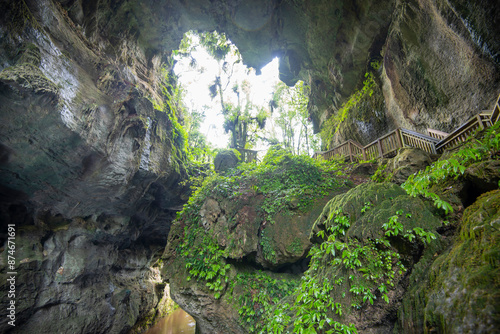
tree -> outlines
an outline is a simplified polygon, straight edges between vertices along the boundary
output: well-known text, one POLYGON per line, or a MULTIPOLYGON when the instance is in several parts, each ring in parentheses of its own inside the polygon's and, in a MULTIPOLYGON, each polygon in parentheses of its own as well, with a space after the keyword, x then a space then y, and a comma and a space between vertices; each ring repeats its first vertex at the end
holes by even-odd
POLYGON ((301 80, 293 87, 289 87, 282 82, 277 84, 273 98, 270 103, 272 112, 276 112, 279 114, 273 117, 276 128, 270 133, 271 141, 278 142, 283 146, 290 149, 294 154, 305 154, 310 155, 313 151, 318 149, 318 141, 315 135, 314 135, 307 108, 308 103, 309 87, 305 85, 301 80))
POLYGON ((187 33, 175 55, 189 60, 190 68, 202 71, 205 62, 198 64, 193 51, 201 51, 202 47, 215 61, 210 64, 209 73, 215 73, 213 81, 209 86, 210 96, 216 104, 220 105, 220 113, 224 118, 223 124, 225 132, 230 134, 229 147, 237 149, 247 149, 254 146, 269 114, 267 107, 258 106, 251 102, 250 83, 242 78, 241 74, 247 71, 247 75, 251 70, 243 67, 240 53, 224 34, 214 32, 195 33, 191 32, 187 33))
POLYGON ((193 109, 192 111, 188 113, 184 121, 186 130, 188 134, 188 143, 189 141, 188 150, 190 153, 193 160, 203 163, 212 161, 213 155, 213 150, 208 142, 206 137, 200 130, 201 125, 205 118, 205 110, 198 111, 193 109))
POLYGON ((237 99, 236 104, 229 101, 225 96, 229 93, 227 90, 232 81, 235 65, 241 62, 241 56, 235 46, 231 44, 225 35, 214 32, 212 33, 204 33, 200 35, 201 43, 207 50, 217 61, 219 65, 219 73, 212 84, 209 88, 212 99, 218 96, 221 107, 221 111, 225 118, 224 125, 224 130, 232 136, 228 147, 238 149, 245 149, 255 144, 256 136, 259 130, 264 128, 266 119, 268 114, 264 108, 256 106, 250 101, 250 85, 248 81, 244 80, 239 84, 235 83, 232 87, 232 92, 236 95, 237 99))

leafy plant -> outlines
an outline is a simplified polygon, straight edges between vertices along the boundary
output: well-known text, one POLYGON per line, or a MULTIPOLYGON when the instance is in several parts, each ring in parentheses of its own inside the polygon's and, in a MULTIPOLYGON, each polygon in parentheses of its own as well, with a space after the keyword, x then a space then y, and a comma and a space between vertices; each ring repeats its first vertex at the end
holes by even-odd
POLYGON ((275 278, 262 271, 256 271, 258 272, 238 274, 231 284, 231 293, 237 286, 246 293, 238 296, 237 301, 241 324, 250 330, 250 332, 273 333, 283 333, 279 329, 279 324, 288 323, 291 319, 286 313, 290 306, 288 303, 280 303, 284 298, 292 294, 299 283, 295 280, 275 278), (270 323, 267 318, 270 314, 273 319, 270 323))
POLYGON ((375 182, 384 182, 389 181, 392 177, 393 174, 388 172, 387 168, 387 164, 385 164, 379 166, 374 174, 374 175, 371 176, 371 179, 375 182))
POLYGON ((273 244, 271 239, 265 233, 266 229, 265 228, 262 232, 261 241, 261 245, 263 249, 264 258, 272 263, 276 263, 277 262, 276 253, 273 247, 273 244))
POLYGON ((217 299, 221 297, 221 294, 228 282, 228 278, 226 272, 230 269, 230 265, 225 263, 224 258, 224 252, 220 247, 216 241, 212 239, 209 235, 205 234, 201 228, 190 229, 186 228, 184 241, 178 251, 185 259, 185 266, 189 274, 187 278, 188 281, 194 278, 206 280, 206 285, 208 289, 214 292, 214 297, 217 299), (197 244, 195 240, 199 234, 203 234, 202 242, 197 244))
POLYGON ((446 159, 438 161, 429 166, 424 170, 412 175, 402 184, 402 188, 410 195, 415 197, 420 196, 430 199, 437 208, 443 209, 446 214, 453 212, 452 206, 447 202, 443 200, 435 193, 430 190, 432 186, 449 178, 456 178, 464 174, 467 167, 473 163, 481 160, 499 157, 498 153, 500 149, 500 134, 498 130, 500 126, 498 121, 494 126, 489 128, 483 133, 479 139, 469 140, 466 145, 446 159))

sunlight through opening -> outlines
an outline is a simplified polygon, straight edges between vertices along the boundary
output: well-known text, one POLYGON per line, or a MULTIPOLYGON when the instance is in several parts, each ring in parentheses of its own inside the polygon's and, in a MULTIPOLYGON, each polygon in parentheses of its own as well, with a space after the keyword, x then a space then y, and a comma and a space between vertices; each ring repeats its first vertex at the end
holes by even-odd
POLYGON ((304 121, 308 119, 307 111, 308 91, 301 81, 292 89, 284 85, 279 78, 279 59, 275 58, 260 70, 260 74, 256 75, 256 70, 244 65, 239 52, 234 44, 222 34, 216 32, 199 34, 191 31, 186 33, 179 47, 172 55, 175 62, 173 69, 184 92, 183 103, 192 117, 197 117, 201 122, 198 131, 205 136, 212 149, 223 148, 250 149, 264 153, 271 144, 282 144, 286 147, 291 147, 296 154, 310 154, 313 145, 318 141, 312 130, 312 125, 304 121), (296 98, 291 96, 294 89, 304 96, 299 105, 296 98), (301 151, 300 147, 307 144, 307 149, 301 151), (304 110, 299 113, 299 107, 304 110))

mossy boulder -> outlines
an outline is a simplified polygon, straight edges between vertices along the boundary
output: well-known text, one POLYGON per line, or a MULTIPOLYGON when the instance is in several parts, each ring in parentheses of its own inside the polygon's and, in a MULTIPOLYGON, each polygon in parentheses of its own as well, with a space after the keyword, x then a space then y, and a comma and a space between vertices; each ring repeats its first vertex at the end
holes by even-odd
POLYGON ((460 227, 460 232, 452 246, 440 256, 430 254, 430 258, 434 258, 428 273, 415 272, 410 279, 411 284, 403 300, 403 306, 399 312, 398 325, 395 332, 414 333, 492 333, 497 332, 500 325, 500 280, 500 261, 500 189, 481 195, 476 202, 465 210, 460 227))
POLYGON ((312 226, 328 200, 336 193, 347 191, 346 177, 338 176, 339 170, 334 163, 317 161, 308 157, 294 156, 283 150, 271 150, 260 165, 251 164, 240 166, 209 178, 191 198, 172 226, 164 256, 164 276, 170 281, 173 299, 194 317, 203 331, 213 333, 245 333, 261 319, 264 309, 268 309, 270 305, 255 306, 262 310, 255 317, 249 313, 239 314, 236 311, 259 293, 268 294, 264 299, 289 296, 293 290, 289 285, 290 280, 298 280, 307 266, 306 254, 311 245, 309 237, 312 226), (251 317, 253 321, 247 321, 245 317, 251 317), (261 287, 263 280, 268 283, 261 287), (277 294, 271 294, 274 288, 277 294))
MULTIPOLYGON (((430 245, 441 243, 441 237, 436 231, 442 224, 441 220, 432 214, 428 204, 417 198, 411 197, 400 187, 391 183, 364 183, 332 199, 326 206, 317 220, 310 236, 312 241, 317 243, 310 252, 312 257, 309 269, 305 274, 305 281, 313 283, 302 284, 297 293, 303 301, 319 287, 322 294, 327 293, 327 300, 333 300, 333 307, 326 303, 316 310, 303 302, 295 303, 296 311, 295 323, 304 321, 301 309, 322 313, 319 318, 325 317, 331 319, 331 326, 354 326, 359 332, 386 333, 392 330, 394 324, 387 320, 395 317, 405 290, 407 276, 420 260, 423 250, 430 245)), ((309 324, 316 326, 320 323, 306 319, 305 326, 309 324)))
POLYGON ((341 212, 350 219, 351 223, 350 227, 347 232, 347 236, 362 239, 370 238, 373 239, 381 237, 384 233, 382 225, 388 221, 392 215, 399 215, 399 221, 403 224, 405 231, 418 226, 428 230, 434 230, 441 225, 440 220, 431 213, 430 208, 426 203, 419 199, 408 196, 400 186, 387 182, 385 183, 364 183, 344 194, 336 196, 325 206, 322 213, 317 220, 310 236, 314 240, 318 240, 317 236, 317 232, 325 228, 331 221, 331 217, 337 212, 341 212))
POLYGON ((392 165, 392 176, 391 181, 397 184, 401 184, 406 181, 408 177, 412 174, 424 169, 431 164, 433 160, 430 154, 422 150, 417 148, 406 147, 400 149, 396 157, 391 161, 392 165))
POLYGON ((235 168, 240 161, 239 157, 236 154, 233 150, 223 150, 218 153, 214 159, 214 167, 216 171, 220 172, 224 172, 231 168, 235 168))
POLYGON ((466 169, 465 173, 465 179, 470 188, 475 188, 475 192, 479 194, 493 190, 497 188, 499 184, 500 180, 500 160, 488 160, 486 161, 478 162, 471 165, 466 169))

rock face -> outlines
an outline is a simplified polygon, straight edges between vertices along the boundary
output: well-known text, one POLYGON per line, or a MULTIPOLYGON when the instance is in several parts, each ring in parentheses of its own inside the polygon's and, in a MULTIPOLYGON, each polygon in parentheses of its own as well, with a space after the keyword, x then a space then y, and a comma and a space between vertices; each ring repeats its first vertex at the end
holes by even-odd
MULTIPOLYGON (((76 333, 98 332, 123 333, 153 310, 158 300, 155 284, 148 279, 150 268, 164 248, 174 214, 187 199, 188 191, 178 184, 185 178, 182 131, 179 127, 183 115, 168 102, 176 81, 170 74, 169 53, 177 48, 184 32, 191 29, 224 31, 238 47, 246 63, 258 69, 279 55, 281 78, 290 85, 302 78, 311 86, 310 114, 318 131, 362 85, 367 71, 373 75, 372 93, 363 95, 339 128, 328 140, 333 143, 349 138, 365 143, 397 126, 420 130, 430 127, 447 131, 490 104, 497 97, 500 86, 499 63, 499 7, 496 1, 423 0, 413 1, 291 1, 269 0, 247 1, 117 0, 88 1, 78 0, 0 0, 0 201, 1 241, 6 241, 6 224, 16 225, 16 266, 19 297, 16 328, 8 327, 5 316, 0 321, 0 331, 52 333, 56 331, 76 333)), ((247 239, 251 246, 241 253, 235 247, 231 261, 238 255, 254 258, 256 266, 275 269, 305 252, 306 243, 286 249, 290 240, 284 240, 274 262, 272 250, 259 246, 266 236, 261 234, 247 239)), ((219 201, 205 205, 205 223, 232 227, 224 212, 230 204, 219 201)), ((249 204, 234 212, 250 223, 255 212, 249 204)), ((1 294, 8 289, 4 275, 6 263, 2 261, 1 294)), ((261 276, 237 281, 256 284, 261 276)), ((300 198, 288 201, 291 208, 298 208, 300 198)), ((234 234, 256 232, 235 227, 234 234)), ((8 300, 2 298, 0 305, 5 311, 8 300)), ((269 226, 266 233, 281 234, 269 226)), ((276 216, 276 221, 288 219, 276 216)))
MULTIPOLYGON (((184 178, 182 145, 173 140, 175 110, 159 107, 168 98, 157 93, 166 84, 159 56, 148 60, 139 48, 127 49, 126 57, 130 62, 129 66, 99 47, 99 41, 87 39, 56 1, 23 1, 14 3, 2 1, 0 5, 1 12, 0 73, 0 164, 2 243, 6 241, 7 224, 14 224, 16 231, 16 265, 17 277, 16 327, 8 326, 6 316, 0 320, 0 331, 51 333, 124 333, 154 308, 158 301, 149 266, 155 262, 165 245, 171 222, 179 205, 186 201, 186 191, 177 184, 184 178)), ((7 295, 6 272, 8 262, 2 261, 2 296, 7 295)), ((2 297, 1 308, 7 309, 9 300, 2 297)), ((6 257, 6 244, 2 250, 2 258, 6 257)))
POLYGON ((412 174, 424 169, 432 163, 432 159, 429 153, 415 148, 403 148, 398 151, 397 156, 391 161, 392 165, 390 169, 392 174, 391 181, 397 184, 401 184, 412 174))
POLYGON ((231 168, 235 168, 238 164, 239 160, 234 151, 230 150, 226 150, 218 153, 214 159, 214 169, 219 172, 224 172, 229 169, 231 168))
POLYGON ((407 333, 418 333, 434 331, 449 333, 462 332, 485 333, 494 333, 498 331, 499 322, 498 311, 498 294, 499 288, 498 277, 499 231, 498 226, 500 222, 500 191, 496 190, 484 194, 472 205, 465 210, 459 234, 454 245, 443 254, 431 261, 432 254, 425 255, 426 259, 422 264, 411 276, 408 296, 403 300, 399 315, 400 320, 397 325, 397 331, 407 333), (422 269, 430 265, 430 270, 424 274, 422 269))

